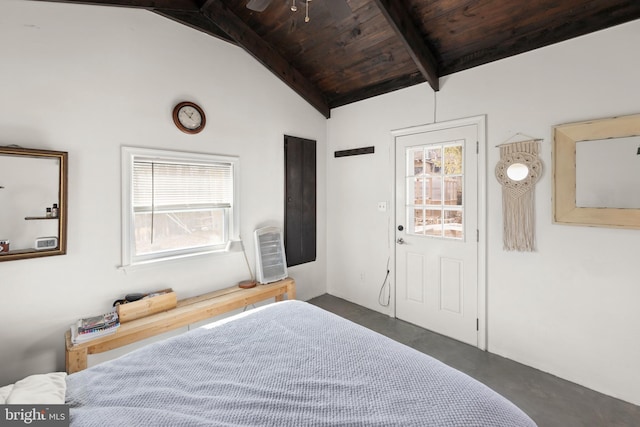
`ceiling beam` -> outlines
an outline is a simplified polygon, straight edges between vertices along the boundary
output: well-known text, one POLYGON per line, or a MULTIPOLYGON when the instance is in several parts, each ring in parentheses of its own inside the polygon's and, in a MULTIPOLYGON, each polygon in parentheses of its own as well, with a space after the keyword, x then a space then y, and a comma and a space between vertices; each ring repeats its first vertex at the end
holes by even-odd
POLYGON ((327 118, 330 118, 330 109, 322 92, 296 69, 279 53, 269 44, 265 41, 246 24, 242 21, 219 0, 208 0, 201 9, 202 13, 227 34, 241 47, 261 63, 327 118))
POLYGON ((396 34, 403 43, 421 73, 435 91, 439 91, 438 65, 434 55, 421 36, 419 30, 415 25, 408 10, 404 7, 400 1, 384 0, 374 0, 380 10, 394 30, 396 34))
POLYGON ((118 6, 132 8, 149 9, 147 10, 161 9, 175 11, 184 11, 199 12, 199 7, 196 0, 36 0, 41 1, 76 4, 96 5, 111 6, 118 6))

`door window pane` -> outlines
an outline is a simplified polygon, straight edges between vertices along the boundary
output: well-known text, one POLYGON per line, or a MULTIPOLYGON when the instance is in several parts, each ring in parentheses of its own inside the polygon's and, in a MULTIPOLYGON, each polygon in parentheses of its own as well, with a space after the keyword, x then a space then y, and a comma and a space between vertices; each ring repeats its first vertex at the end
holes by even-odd
POLYGON ((440 174, 442 165, 442 147, 435 147, 426 149, 425 168, 425 173, 432 174, 440 174))
POLYGON ((462 186, 463 180, 461 175, 457 177, 444 177, 444 204, 447 205, 462 206, 462 186))
POLYGON ((410 230, 412 229, 412 234, 417 234, 421 235, 424 234, 424 209, 412 209, 412 220, 408 223, 413 225, 410 230))
POLYGON ((455 238, 462 238, 463 228, 463 215, 462 210, 445 210, 444 213, 444 224, 443 229, 444 233, 444 237, 455 238))
POLYGON ((425 210, 425 235, 441 237, 443 227, 441 219, 442 217, 442 210, 425 210))
POLYGON ((457 174, 462 174, 463 159, 462 154, 462 145, 452 145, 444 148, 445 169, 444 173, 448 175, 457 174))
POLYGON ((432 177, 425 178, 426 204, 433 205, 441 205, 442 199, 441 178, 438 176, 432 177))
MULTIPOLYGON (((424 200, 425 194, 424 196, 425 185, 423 178, 415 178, 415 177, 410 180, 411 188, 412 186, 411 196, 413 196, 414 204, 416 205, 420 205, 424 204, 424 200)), ((411 197, 408 198, 411 200, 411 197)))
POLYGON ((424 173, 424 150, 420 148, 419 149, 411 150, 409 158, 411 162, 408 171, 413 169, 413 173, 409 174, 417 176, 424 173))

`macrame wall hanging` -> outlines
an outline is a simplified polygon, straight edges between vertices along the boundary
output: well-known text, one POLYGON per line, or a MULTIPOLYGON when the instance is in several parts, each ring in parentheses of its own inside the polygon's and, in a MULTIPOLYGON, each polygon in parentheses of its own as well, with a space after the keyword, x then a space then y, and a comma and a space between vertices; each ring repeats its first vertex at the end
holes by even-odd
POLYGON ((502 186, 503 228, 503 246, 505 250, 526 251, 535 251, 534 187, 542 172, 542 163, 538 156, 540 139, 532 139, 524 141, 500 144, 500 160, 495 168, 496 177, 502 186))

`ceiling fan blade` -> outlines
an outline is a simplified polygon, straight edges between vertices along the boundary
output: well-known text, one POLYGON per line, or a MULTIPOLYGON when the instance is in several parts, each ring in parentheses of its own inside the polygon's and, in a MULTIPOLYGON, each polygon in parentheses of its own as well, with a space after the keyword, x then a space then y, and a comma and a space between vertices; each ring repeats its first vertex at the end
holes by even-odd
POLYGON ((247 3, 246 7, 251 10, 258 12, 262 12, 263 11, 268 7, 271 2, 271 0, 249 0, 247 3))
POLYGON ((349 16, 353 13, 349 5, 346 0, 324 0, 329 11, 332 16, 337 20, 341 20, 349 16))

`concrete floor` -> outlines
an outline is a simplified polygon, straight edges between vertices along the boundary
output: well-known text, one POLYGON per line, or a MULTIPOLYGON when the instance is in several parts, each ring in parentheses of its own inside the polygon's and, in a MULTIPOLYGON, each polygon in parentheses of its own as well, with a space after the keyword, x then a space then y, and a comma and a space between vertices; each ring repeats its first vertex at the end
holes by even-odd
POLYGON ((400 320, 395 319, 330 295, 323 295, 308 302, 368 328, 429 355, 467 374, 485 384, 517 405, 535 421, 539 427, 640 427, 640 407, 625 402, 602 394, 538 370, 426 330, 400 320))

